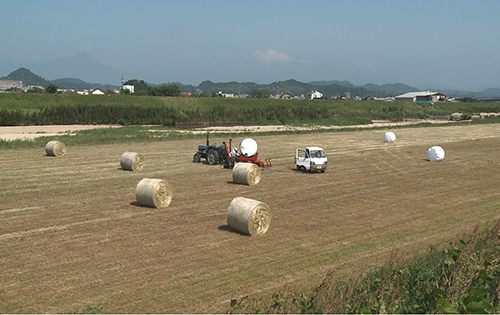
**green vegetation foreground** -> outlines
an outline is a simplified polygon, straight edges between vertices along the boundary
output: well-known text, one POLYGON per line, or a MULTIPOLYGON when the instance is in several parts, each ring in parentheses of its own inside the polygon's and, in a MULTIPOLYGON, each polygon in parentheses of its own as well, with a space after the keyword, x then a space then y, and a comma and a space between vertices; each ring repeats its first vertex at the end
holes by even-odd
POLYGON ((11 94, 0 94, 0 126, 70 124, 111 124, 132 125, 149 124, 174 125, 205 124, 257 124, 261 125, 272 124, 310 124, 349 125, 370 123, 373 119, 400 121, 407 119, 419 119, 437 117, 448 117, 455 112, 466 113, 470 119, 470 114, 484 112, 500 112, 500 103, 436 103, 433 108, 405 102, 306 100, 211 98, 168 97, 109 95, 103 96, 11 94))
POLYGON ((500 221, 492 227, 481 231, 478 224, 471 234, 441 249, 431 246, 428 253, 402 262, 395 258, 380 267, 370 270, 363 276, 353 277, 346 281, 339 281, 332 272, 326 276, 324 281, 310 294, 283 292, 276 292, 270 299, 254 300, 245 299, 231 301, 230 313, 257 313, 354 314, 493 314, 500 313, 500 221))

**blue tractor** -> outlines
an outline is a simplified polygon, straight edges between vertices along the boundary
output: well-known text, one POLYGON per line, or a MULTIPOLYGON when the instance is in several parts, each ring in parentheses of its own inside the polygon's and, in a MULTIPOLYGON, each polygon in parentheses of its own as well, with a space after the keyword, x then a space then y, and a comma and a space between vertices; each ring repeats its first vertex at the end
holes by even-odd
POLYGON ((200 163, 203 157, 207 162, 210 165, 223 164, 227 164, 228 160, 230 162, 228 154, 230 148, 228 147, 226 142, 223 142, 223 145, 219 146, 215 145, 210 145, 209 135, 207 132, 207 140, 206 145, 198 145, 198 151, 194 154, 193 161, 196 163, 200 163))

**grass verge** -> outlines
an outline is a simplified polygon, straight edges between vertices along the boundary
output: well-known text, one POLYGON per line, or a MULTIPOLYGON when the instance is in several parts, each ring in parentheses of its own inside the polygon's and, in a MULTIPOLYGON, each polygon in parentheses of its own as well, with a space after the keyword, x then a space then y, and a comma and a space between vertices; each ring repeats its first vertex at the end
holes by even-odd
POLYGON ((490 228, 482 230, 477 226, 471 234, 440 249, 431 247, 428 252, 407 261, 398 262, 395 259, 380 267, 372 270, 362 276, 341 282, 333 273, 326 276, 325 280, 308 296, 302 293, 288 294, 277 292, 269 299, 262 301, 244 299, 231 301, 230 313, 289 313, 382 314, 391 313, 395 314, 434 313, 457 314, 461 313, 476 314, 498 314, 500 310, 500 221, 490 228))

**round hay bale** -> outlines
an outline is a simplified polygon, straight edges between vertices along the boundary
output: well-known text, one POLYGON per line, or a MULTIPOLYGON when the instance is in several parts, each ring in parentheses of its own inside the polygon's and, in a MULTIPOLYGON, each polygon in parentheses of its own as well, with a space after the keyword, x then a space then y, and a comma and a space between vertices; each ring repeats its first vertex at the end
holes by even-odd
POLYGON ((45 147, 46 154, 49 156, 61 156, 65 155, 66 151, 66 146, 63 142, 55 140, 48 142, 45 147))
POLYGON ((251 186, 256 185, 260 183, 261 177, 261 171, 259 167, 255 164, 251 163, 244 163, 240 162, 235 165, 233 169, 233 182, 240 184, 243 184, 251 186))
POLYGON ((127 151, 121 156, 120 163, 123 170, 136 171, 140 170, 143 168, 144 164, 144 160, 142 155, 135 152, 131 152, 127 151))
POLYGON ((252 235, 262 235, 266 233, 271 223, 271 215, 269 206, 266 203, 255 200, 242 197, 238 197, 233 199, 229 207, 227 221, 229 226, 233 229, 243 234, 252 235))
POLYGON ((432 146, 427 152, 427 159, 432 162, 436 161, 440 161, 444 159, 445 155, 445 152, 443 148, 439 146, 432 146))
POLYGON ((140 205, 159 208, 164 208, 168 207, 172 200, 172 191, 171 187, 168 182, 160 179, 143 178, 137 185, 136 190, 136 197, 137 201, 140 205))
POLYGON ((385 143, 386 142, 394 142, 396 139, 396 135, 392 132, 386 132, 384 136, 385 143))

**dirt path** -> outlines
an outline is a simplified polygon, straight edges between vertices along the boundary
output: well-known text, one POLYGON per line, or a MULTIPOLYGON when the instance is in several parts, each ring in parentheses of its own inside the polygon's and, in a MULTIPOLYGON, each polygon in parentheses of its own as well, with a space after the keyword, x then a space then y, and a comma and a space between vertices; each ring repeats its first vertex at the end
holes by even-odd
POLYGON ((111 128, 120 127, 120 125, 45 125, 43 126, 4 126, 0 127, 0 139, 9 141, 14 140, 31 140, 38 137, 45 136, 55 136, 61 134, 73 134, 74 131, 83 130, 95 129, 100 128, 111 128))
POLYGON ((230 126, 197 128, 186 132, 199 133, 205 133, 206 131, 217 132, 234 132, 238 133, 249 132, 256 132, 291 131, 325 129, 323 130, 334 129, 359 128, 370 128, 381 127, 413 125, 423 123, 451 123, 455 121, 441 119, 435 120, 416 119, 414 120, 409 120, 398 122, 383 120, 372 120, 373 124, 360 125, 340 126, 333 125, 327 126, 316 125, 308 126, 273 125, 259 126, 230 126))
MULTIPOLYGON (((236 133, 253 132, 275 132, 297 130, 332 129, 359 128, 366 128, 412 125, 422 123, 448 123, 453 121, 445 120, 409 120, 400 122, 396 122, 379 120, 374 120, 373 124, 345 126, 301 126, 279 125, 255 126, 231 126, 194 128, 190 130, 183 130, 183 132, 198 133, 204 133, 208 131, 216 133, 219 132, 232 132, 236 133)), ((102 128, 118 128, 122 126, 118 125, 46 125, 44 126, 0 126, 0 139, 8 141, 17 140, 32 140, 35 138, 45 136, 56 136, 62 134, 68 134, 73 135, 75 131, 102 128)), ((156 133, 160 130, 154 130, 156 133)))

